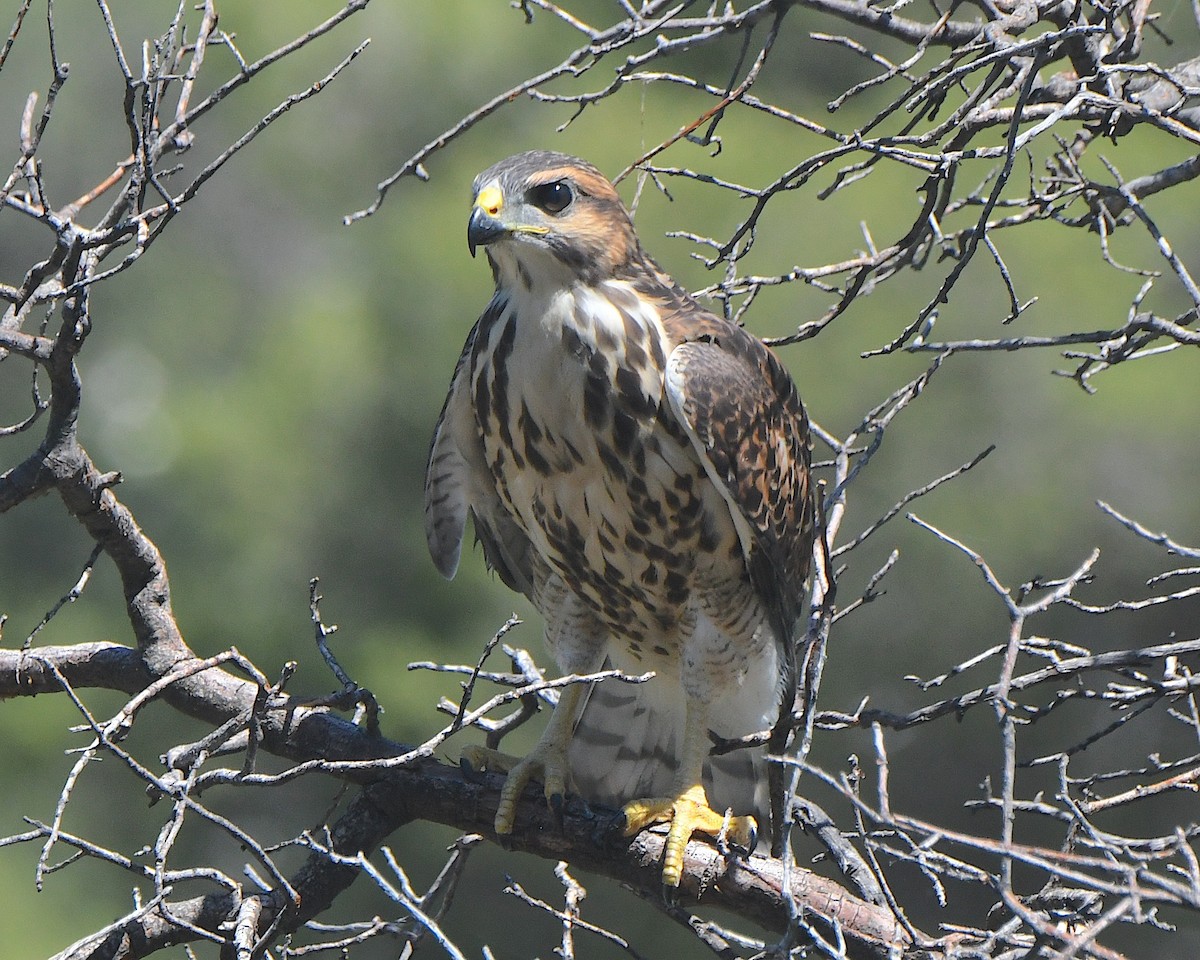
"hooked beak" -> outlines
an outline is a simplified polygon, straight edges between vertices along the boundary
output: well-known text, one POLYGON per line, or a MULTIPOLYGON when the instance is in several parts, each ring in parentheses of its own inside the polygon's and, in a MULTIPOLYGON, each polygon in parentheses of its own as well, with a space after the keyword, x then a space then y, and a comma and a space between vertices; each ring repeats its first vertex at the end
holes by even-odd
POLYGON ((499 186, 494 182, 480 190, 475 199, 475 204, 468 223, 468 249, 474 258, 477 246, 484 246, 501 238, 507 233, 509 228, 499 218, 504 206, 503 194, 499 186))
POLYGON ((476 247, 485 246, 499 239, 508 232, 508 228, 498 219, 481 206, 477 205, 473 210, 469 220, 467 233, 468 247, 472 257, 476 255, 476 247))

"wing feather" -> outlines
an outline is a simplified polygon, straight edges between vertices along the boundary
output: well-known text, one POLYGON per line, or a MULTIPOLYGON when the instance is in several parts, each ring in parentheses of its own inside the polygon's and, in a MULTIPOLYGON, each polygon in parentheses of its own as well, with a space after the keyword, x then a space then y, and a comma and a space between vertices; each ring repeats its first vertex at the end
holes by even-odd
POLYGON ((425 531, 430 554, 439 572, 448 579, 454 578, 459 563, 469 505, 468 492, 471 479, 471 468, 463 451, 464 439, 468 436, 473 417, 469 403, 469 365, 467 361, 479 324, 472 330, 456 365, 448 393, 434 430, 426 469, 424 491, 425 531))
POLYGON ((687 432, 705 468, 730 508, 756 590, 779 613, 785 635, 792 635, 811 556, 813 537, 813 508, 809 486, 809 428, 793 381, 776 357, 755 337, 714 317, 708 331, 675 347, 667 362, 666 386, 671 408, 687 432))
POLYGON ((455 369, 444 405, 434 430, 426 471, 424 493, 426 541, 435 566, 448 580, 453 578, 459 565, 467 517, 469 513, 487 563, 507 586, 530 597, 532 590, 532 559, 530 542, 500 503, 490 471, 487 467, 471 397, 471 358, 480 329, 497 315, 493 304, 469 334, 455 369))

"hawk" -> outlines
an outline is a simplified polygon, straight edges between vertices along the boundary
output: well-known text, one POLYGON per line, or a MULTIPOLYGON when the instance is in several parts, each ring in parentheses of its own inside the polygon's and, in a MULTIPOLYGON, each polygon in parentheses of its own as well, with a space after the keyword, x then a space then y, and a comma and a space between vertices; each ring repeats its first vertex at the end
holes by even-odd
POLYGON ((609 666, 654 676, 643 684, 568 685, 533 751, 521 760, 475 746, 463 751, 471 766, 508 772, 494 822, 497 834, 511 833, 517 799, 531 778, 541 778, 547 800, 558 806, 570 785, 589 800, 623 805, 628 836, 655 822, 669 822, 662 881, 678 887, 686 845, 693 833, 728 836, 752 847, 767 802, 762 748, 710 755, 713 735, 730 740, 770 728, 777 716, 813 543, 808 424, 795 385, 775 355, 744 329, 703 308, 644 252, 616 189, 593 165, 565 154, 535 150, 503 160, 476 177, 468 229, 469 249, 486 248, 496 292, 465 342, 433 437, 425 481, 426 534, 433 561, 447 579, 457 570, 468 513, 489 565, 509 587, 526 595, 545 619, 545 643, 564 674, 584 674, 609 666))

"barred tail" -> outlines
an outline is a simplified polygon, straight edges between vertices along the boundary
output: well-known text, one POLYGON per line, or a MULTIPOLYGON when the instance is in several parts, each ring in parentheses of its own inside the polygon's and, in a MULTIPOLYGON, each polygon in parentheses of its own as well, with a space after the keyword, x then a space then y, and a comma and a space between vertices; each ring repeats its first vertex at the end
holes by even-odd
MULTIPOLYGON (((685 719, 685 701, 677 685, 653 679, 640 685, 608 681, 594 685, 577 724, 568 755, 575 787, 586 800, 617 807, 633 799, 668 796, 678 766, 685 719)), ((752 814, 759 820, 759 838, 770 839, 766 770, 763 749, 745 749, 707 758, 702 778, 711 805, 718 810, 730 809, 734 815, 752 814)), ((719 731, 724 737, 740 736, 752 730, 719 731)))

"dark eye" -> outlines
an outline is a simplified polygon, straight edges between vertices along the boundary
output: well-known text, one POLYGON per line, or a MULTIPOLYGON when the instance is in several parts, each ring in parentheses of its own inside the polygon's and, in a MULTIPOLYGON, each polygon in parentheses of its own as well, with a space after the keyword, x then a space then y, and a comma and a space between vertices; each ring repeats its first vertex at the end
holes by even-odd
POLYGON ((573 192, 567 182, 561 180, 535 186, 531 191, 530 195, 532 202, 538 207, 548 213, 553 214, 559 213, 569 206, 574 198, 573 192))

